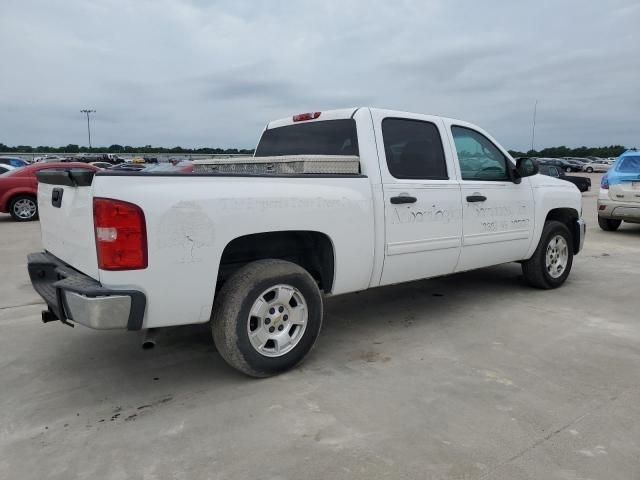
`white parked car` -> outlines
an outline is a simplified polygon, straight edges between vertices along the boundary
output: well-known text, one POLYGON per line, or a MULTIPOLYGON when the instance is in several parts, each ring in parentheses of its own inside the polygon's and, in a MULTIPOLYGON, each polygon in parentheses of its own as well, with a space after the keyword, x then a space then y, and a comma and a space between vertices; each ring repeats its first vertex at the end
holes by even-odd
POLYGON ((66 161, 67 159, 68 158, 57 155, 44 155, 46 156, 37 157, 33 158, 35 163, 46 162, 55 162, 66 161))
POLYGON ((442 117, 370 108, 352 108, 298 115, 270 122, 263 132, 254 157, 198 162, 194 170, 208 173, 101 171, 92 176, 72 169, 40 175, 38 200, 44 251, 29 255, 28 267, 33 285, 49 306, 42 319, 77 323, 98 329, 153 329, 176 325, 211 322, 213 338, 222 357, 235 368, 251 376, 269 376, 293 367, 307 355, 319 334, 323 316, 323 297, 512 262, 521 262, 525 281, 537 288, 548 289, 562 286, 571 271, 573 256, 581 250, 585 234, 580 192, 569 182, 537 174, 537 164, 529 159, 514 160, 488 133, 471 123, 442 117))
POLYGON ((608 171, 611 166, 610 164, 603 161, 599 162, 589 162, 584 164, 582 168, 584 172, 590 173, 597 172, 604 172, 608 171))

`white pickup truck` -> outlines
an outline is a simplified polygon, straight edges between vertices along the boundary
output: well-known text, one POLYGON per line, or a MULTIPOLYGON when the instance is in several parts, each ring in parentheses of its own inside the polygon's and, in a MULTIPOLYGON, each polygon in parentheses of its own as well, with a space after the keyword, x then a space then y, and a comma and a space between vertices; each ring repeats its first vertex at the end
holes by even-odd
POLYGON ((307 355, 319 334, 323 316, 323 296, 343 294, 375 287, 465 271, 508 262, 521 262, 525 281, 535 287, 546 289, 561 286, 571 271, 573 256, 581 250, 586 228, 581 216, 581 195, 573 184, 537 174, 537 164, 525 158, 516 162, 488 133, 470 123, 441 117, 370 108, 355 108, 302 114, 268 123, 253 157, 211 164, 205 173, 90 172, 74 168, 40 174, 38 200, 44 251, 29 255, 28 268, 33 285, 48 304, 42 319, 82 324, 97 329, 141 330, 186 324, 211 322, 213 338, 222 357, 232 366, 251 376, 269 376, 293 367, 307 355), (279 160, 292 160, 283 174, 279 160), (253 162, 263 170, 249 169, 253 162))

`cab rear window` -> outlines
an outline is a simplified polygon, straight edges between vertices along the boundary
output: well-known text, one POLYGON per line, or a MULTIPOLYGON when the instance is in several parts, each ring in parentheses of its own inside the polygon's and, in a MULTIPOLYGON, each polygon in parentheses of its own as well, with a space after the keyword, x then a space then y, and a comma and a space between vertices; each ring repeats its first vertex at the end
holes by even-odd
POLYGON ((265 130, 255 151, 255 157, 293 155, 339 155, 358 156, 359 152, 355 119, 338 119, 296 124, 292 125, 265 130))

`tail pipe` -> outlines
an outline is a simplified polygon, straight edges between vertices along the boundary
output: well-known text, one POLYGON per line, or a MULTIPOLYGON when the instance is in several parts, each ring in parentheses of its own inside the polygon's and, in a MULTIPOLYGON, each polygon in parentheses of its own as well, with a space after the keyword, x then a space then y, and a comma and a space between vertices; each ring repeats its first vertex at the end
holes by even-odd
POLYGON ((143 350, 149 350, 154 348, 156 344, 156 329, 150 328, 152 329, 146 329, 143 334, 142 345, 143 350))

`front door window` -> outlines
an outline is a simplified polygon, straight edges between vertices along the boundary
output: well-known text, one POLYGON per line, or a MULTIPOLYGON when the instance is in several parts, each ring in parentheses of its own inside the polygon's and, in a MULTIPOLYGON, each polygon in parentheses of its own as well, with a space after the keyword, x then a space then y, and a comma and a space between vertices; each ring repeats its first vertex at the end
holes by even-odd
POLYGON ((452 133, 460 166, 462 180, 505 181, 510 180, 507 168, 507 160, 500 150, 490 141, 483 135, 471 129, 458 126, 452 126, 452 133))

